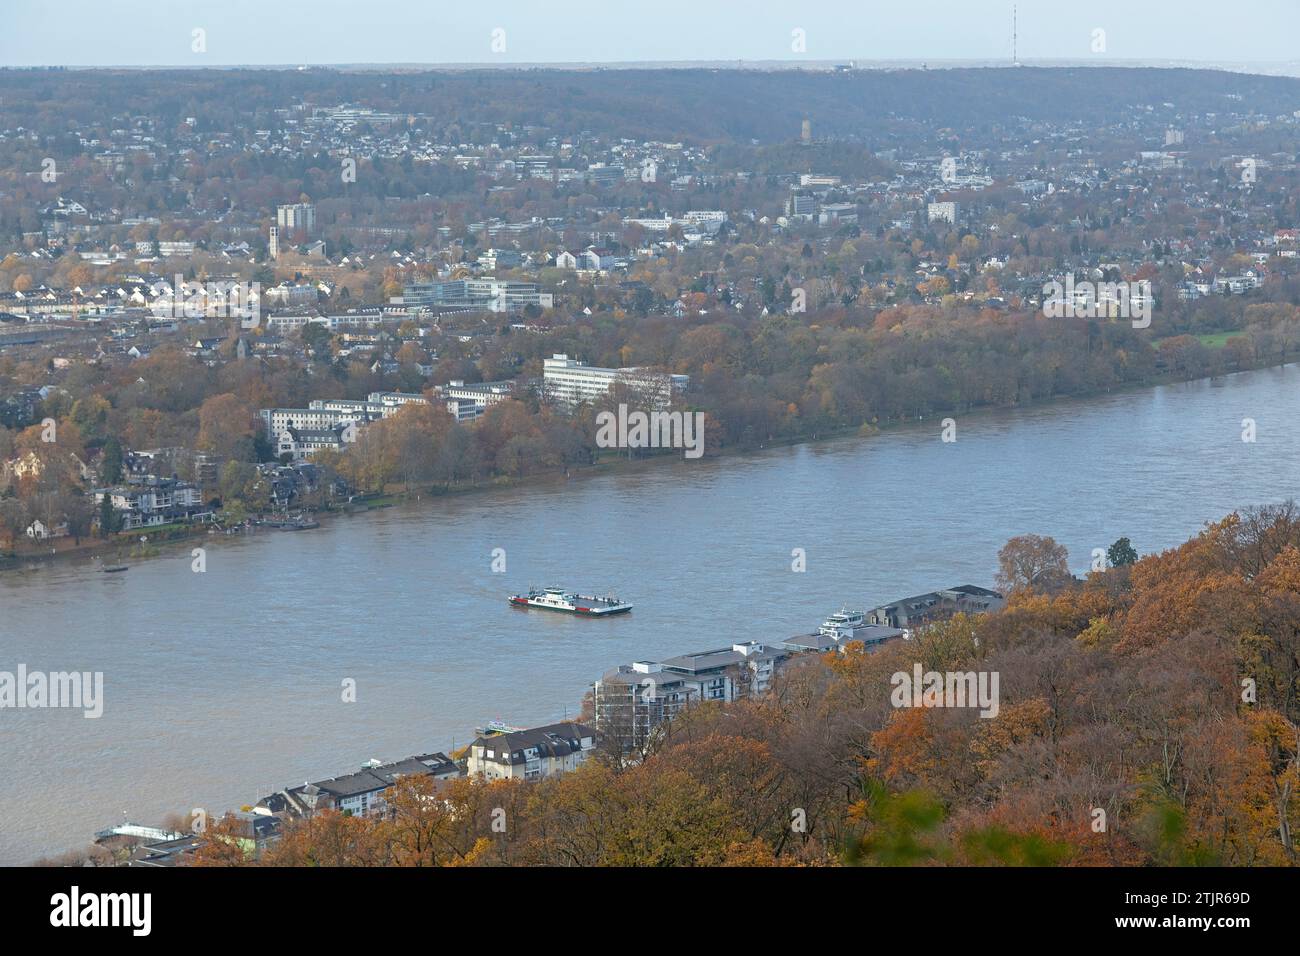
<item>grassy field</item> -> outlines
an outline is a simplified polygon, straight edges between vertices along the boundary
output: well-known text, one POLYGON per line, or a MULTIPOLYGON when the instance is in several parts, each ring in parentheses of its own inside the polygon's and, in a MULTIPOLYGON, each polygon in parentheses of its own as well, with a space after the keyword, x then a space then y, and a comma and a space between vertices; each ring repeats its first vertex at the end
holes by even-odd
POLYGON ((1194 336, 1203 345, 1209 348, 1220 348, 1224 346, 1229 338, 1244 334, 1240 332, 1222 332, 1194 336))

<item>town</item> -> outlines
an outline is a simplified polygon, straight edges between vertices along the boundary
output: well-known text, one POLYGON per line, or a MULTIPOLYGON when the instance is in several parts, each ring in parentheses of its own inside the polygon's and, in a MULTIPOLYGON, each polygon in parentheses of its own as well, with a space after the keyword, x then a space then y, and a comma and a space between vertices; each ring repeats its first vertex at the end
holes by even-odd
MULTIPOLYGON (((587 467, 601 459, 594 415, 627 406, 708 416, 701 455, 881 427, 973 407, 1003 406, 1283 363, 1296 354, 1300 163, 1278 145, 1300 127, 1283 80, 1240 76, 1227 94, 1203 84, 1129 104, 1110 73, 1062 70, 1054 83, 1101 83, 1095 124, 1033 110, 990 129, 978 109, 942 128, 904 111, 877 123, 870 143, 841 115, 786 115, 797 96, 852 84, 900 83, 922 96, 928 76, 845 69, 736 76, 784 104, 745 136, 634 137, 608 118, 569 125, 449 118, 447 105, 470 93, 463 77, 387 82, 366 74, 338 100, 339 75, 324 70, 292 76, 277 100, 264 91, 221 125, 212 111, 115 110, 28 122, 37 89, 85 90, 80 75, 10 70, 0 116, 0 154, 9 170, 0 203, 0 567, 95 548, 149 528, 165 536, 195 525, 229 532, 261 517, 430 486, 448 488, 587 467), (229 171, 246 163, 280 175, 270 192, 229 171)), ((236 75, 182 78, 192 102, 232 101, 248 81, 236 75)), ((964 81, 1016 90, 1020 74, 987 71, 964 81)), ((139 78, 112 76, 108 86, 152 96, 139 78)), ((609 96, 621 95, 634 78, 603 74, 609 96)), ((518 90, 515 77, 500 78, 500 96, 518 90)), ((638 458, 662 449, 617 449, 638 458)))

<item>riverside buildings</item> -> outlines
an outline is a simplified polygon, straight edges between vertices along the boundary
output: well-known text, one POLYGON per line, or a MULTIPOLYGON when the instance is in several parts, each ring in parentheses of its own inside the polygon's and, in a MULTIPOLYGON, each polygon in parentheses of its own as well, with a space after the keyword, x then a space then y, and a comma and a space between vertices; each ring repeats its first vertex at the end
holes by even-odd
POLYGON ((690 704, 712 701, 723 703, 768 692, 778 672, 791 660, 802 655, 845 651, 849 644, 862 644, 868 651, 895 641, 911 639, 913 629, 952 617, 956 613, 979 614, 998 610, 1006 603, 1001 593, 972 585, 962 585, 882 605, 869 612, 841 611, 831 615, 816 632, 768 642, 747 641, 720 648, 684 654, 657 661, 644 660, 618 666, 593 683, 591 693, 595 725, 603 739, 614 742, 624 753, 639 750, 646 744, 655 730, 690 704))
MULTIPOLYGON (((393 415, 409 404, 428 404, 431 400, 423 394, 400 392, 372 392, 363 400, 331 399, 311 401, 307 408, 270 408, 259 411, 268 439, 276 444, 277 454, 299 460, 310 458, 321 448, 340 450, 354 439, 357 428, 393 415)), ((443 402, 449 414, 459 423, 472 421, 482 415, 488 407, 510 397, 514 392, 514 383, 506 381, 466 384, 458 379, 435 389, 436 401, 443 402)))
POLYGON ((657 407, 665 407, 670 404, 673 392, 683 390, 689 383, 689 376, 651 371, 635 367, 619 369, 589 366, 564 354, 554 354, 551 358, 544 360, 543 385, 545 397, 557 404, 572 407, 604 397, 615 384, 621 383, 639 391, 646 392, 657 407))

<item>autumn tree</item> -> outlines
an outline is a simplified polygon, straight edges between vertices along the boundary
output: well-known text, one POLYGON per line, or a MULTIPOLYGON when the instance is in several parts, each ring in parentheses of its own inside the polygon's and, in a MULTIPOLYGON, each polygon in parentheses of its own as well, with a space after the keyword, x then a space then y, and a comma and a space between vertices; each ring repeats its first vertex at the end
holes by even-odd
POLYGON ((204 400, 199 410, 199 426, 198 445, 200 449, 215 456, 220 460, 235 460, 248 461, 254 459, 253 440, 259 423, 255 410, 233 394, 225 393, 204 400))
POLYGON ((1021 590, 1050 592, 1058 589, 1070 581, 1072 576, 1068 567, 1068 550, 1050 537, 1029 534, 1011 538, 998 553, 999 570, 997 579, 1000 589, 1007 594, 1021 590))

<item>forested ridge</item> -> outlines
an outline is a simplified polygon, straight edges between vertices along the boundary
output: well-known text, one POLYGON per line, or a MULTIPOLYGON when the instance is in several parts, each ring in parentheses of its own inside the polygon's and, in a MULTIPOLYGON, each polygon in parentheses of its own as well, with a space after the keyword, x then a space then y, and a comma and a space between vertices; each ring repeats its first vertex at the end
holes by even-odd
POLYGON ((857 135, 865 127, 896 119, 940 126, 998 125, 1011 117, 1057 122, 1063 114, 1091 116, 1099 127, 1120 119, 1138 98, 1194 113, 1226 108, 1226 97, 1249 99, 1265 116, 1293 110, 1300 80, 1211 70, 1105 67, 992 69, 986 68, 863 70, 840 73, 818 70, 665 69, 403 70, 387 67, 382 70, 345 69, 204 71, 188 70, 2 71, 0 79, 6 94, 0 112, 30 122, 46 110, 88 121, 107 111, 125 108, 178 122, 191 115, 215 129, 231 129, 245 112, 270 111, 299 96, 318 103, 364 102, 378 109, 427 115, 433 123, 472 126, 481 116, 500 122, 706 144, 729 142, 786 142, 796 138, 802 119, 810 118, 821 135, 857 135))

